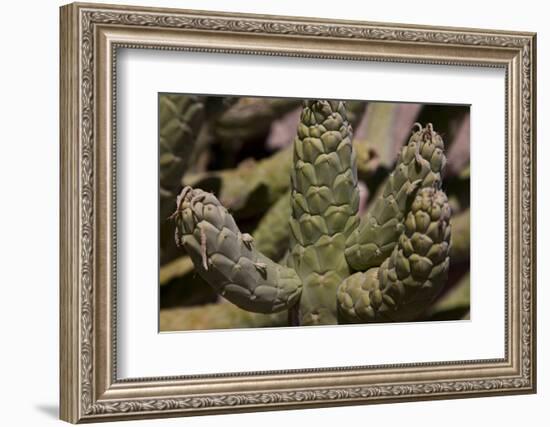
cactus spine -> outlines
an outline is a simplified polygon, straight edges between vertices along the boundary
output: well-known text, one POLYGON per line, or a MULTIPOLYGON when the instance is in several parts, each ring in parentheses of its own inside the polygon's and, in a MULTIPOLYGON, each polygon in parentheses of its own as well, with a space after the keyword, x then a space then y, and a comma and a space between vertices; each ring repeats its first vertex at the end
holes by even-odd
POLYGON ((240 232, 233 218, 215 196, 201 190, 185 187, 177 199, 177 209, 173 216, 176 221, 176 239, 188 252, 199 274, 227 299, 245 310, 264 313, 292 310, 301 325, 413 320, 426 308, 445 283, 449 266, 450 230, 451 213, 446 195, 441 189, 441 172, 445 164, 443 141, 430 124, 423 128, 419 125, 402 151, 394 171, 386 183, 383 192, 360 222, 358 215, 359 198, 356 161, 352 141, 352 133, 344 101, 305 101, 293 149, 293 163, 290 175, 290 242, 286 265, 277 264, 256 249, 253 237, 240 232))

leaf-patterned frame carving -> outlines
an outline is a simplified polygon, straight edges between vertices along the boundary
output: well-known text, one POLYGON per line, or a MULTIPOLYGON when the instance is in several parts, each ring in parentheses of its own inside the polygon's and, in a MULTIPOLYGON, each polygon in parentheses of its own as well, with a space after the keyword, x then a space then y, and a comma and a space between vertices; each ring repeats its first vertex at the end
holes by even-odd
POLYGON ((61 418, 73 422, 202 414, 333 405, 534 392, 536 383, 535 298, 535 211, 535 34, 529 33, 429 27, 359 22, 84 4, 72 4, 61 8, 61 367, 61 418), (115 188, 113 178, 116 164, 112 148, 115 125, 116 48, 121 47, 165 49, 305 57, 502 67, 506 69, 507 142, 506 187, 506 326, 504 359, 471 361, 302 370, 167 378, 148 378, 125 381, 116 379, 115 304, 113 278, 116 271, 116 235, 113 230, 115 188), (290 388, 284 384, 291 378, 298 387, 290 388))

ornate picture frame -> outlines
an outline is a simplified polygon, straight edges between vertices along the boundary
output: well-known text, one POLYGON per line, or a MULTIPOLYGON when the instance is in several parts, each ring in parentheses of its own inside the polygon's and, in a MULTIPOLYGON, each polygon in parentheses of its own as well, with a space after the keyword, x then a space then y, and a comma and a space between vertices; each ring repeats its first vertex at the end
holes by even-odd
POLYGON ((251 15, 75 3, 61 7, 61 30, 60 133, 61 137, 60 300, 60 350, 61 418, 72 423, 99 421, 345 405, 527 393, 536 392, 536 116, 536 36, 532 33, 403 25, 274 16, 251 15), (305 369, 165 377, 121 379, 117 378, 116 209, 116 70, 117 48, 184 51, 344 60, 502 68, 505 73, 505 177, 505 247, 505 330, 504 357, 496 359, 305 369))

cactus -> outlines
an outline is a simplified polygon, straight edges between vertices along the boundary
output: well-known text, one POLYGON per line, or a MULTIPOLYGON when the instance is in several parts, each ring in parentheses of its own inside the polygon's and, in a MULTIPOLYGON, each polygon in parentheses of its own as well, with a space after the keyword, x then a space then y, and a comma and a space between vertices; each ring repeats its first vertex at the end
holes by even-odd
MULTIPOLYGON (((288 223, 288 218, 290 214, 290 203, 289 192, 284 196, 280 197, 278 201, 272 205, 259 222, 257 227, 252 235, 257 249, 266 256, 274 260, 280 260, 283 256, 288 247, 289 236, 288 223)), ((194 268, 193 262, 186 254, 161 266, 159 273, 159 282, 161 287, 167 284, 173 279, 182 277, 192 272, 194 268)))
POLYGON ((404 229, 390 256, 386 258, 379 268, 370 268, 366 273, 358 272, 346 279, 338 289, 338 301, 346 318, 352 321, 396 321, 413 319, 419 315, 439 292, 445 282, 449 266, 450 228, 450 218, 451 214, 446 195, 442 191, 427 187, 419 190, 404 222, 404 229))
POLYGON ((445 165, 444 142, 429 123, 424 129, 418 123, 408 143, 402 150, 394 170, 385 184, 382 193, 361 220, 358 215, 359 199, 356 158, 352 141, 352 128, 348 120, 345 101, 305 101, 293 148, 293 159, 290 176, 289 252, 283 264, 277 264, 258 250, 253 237, 240 232, 232 216, 213 194, 186 186, 177 198, 177 208, 172 217, 176 223, 176 241, 189 255, 198 273, 225 298, 242 309, 259 313, 275 313, 289 310, 289 323, 302 325, 316 325, 414 320, 429 306, 447 280, 451 232, 451 210, 442 186, 441 172, 445 165))
POLYGON ((377 198, 374 205, 359 226, 349 238, 346 246, 346 257, 350 265, 356 270, 365 270, 371 267, 379 265, 392 251, 403 228, 402 222, 411 196, 418 188, 433 186, 441 186, 441 171, 445 165, 446 160, 443 151, 443 142, 440 136, 433 131, 432 125, 428 124, 425 130, 420 127, 411 137, 407 145, 402 149, 399 160, 395 168, 384 185, 381 196, 377 198))

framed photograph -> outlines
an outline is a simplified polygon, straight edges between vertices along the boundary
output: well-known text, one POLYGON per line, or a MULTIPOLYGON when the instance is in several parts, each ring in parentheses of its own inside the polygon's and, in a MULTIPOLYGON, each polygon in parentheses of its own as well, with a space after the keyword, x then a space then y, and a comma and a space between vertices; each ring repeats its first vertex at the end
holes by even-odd
POLYGON ((60 347, 61 418, 72 423, 97 421, 530 393, 536 391, 536 254, 535 111, 536 37, 529 33, 103 5, 73 4, 61 7, 61 278, 60 347))

